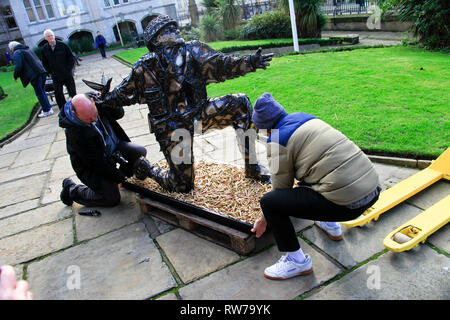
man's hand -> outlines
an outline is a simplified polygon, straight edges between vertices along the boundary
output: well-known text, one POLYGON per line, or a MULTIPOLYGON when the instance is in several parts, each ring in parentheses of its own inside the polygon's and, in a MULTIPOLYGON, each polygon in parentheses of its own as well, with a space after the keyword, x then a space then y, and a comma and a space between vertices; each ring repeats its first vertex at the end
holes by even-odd
POLYGON ((23 280, 16 281, 16 275, 15 271, 13 267, 8 265, 1 266, 0 283, 0 300, 32 300, 32 293, 28 289, 28 282, 23 280))
POLYGON ((273 53, 267 54, 261 54, 262 50, 261 46, 256 52, 256 53, 250 56, 250 61, 252 65, 255 69, 259 68, 266 69, 266 67, 270 65, 267 61, 271 61, 274 54, 273 53))
POLYGON ((256 234, 256 238, 258 238, 266 231, 267 223, 263 218, 259 218, 259 219, 255 221, 253 228, 252 227, 251 232, 255 232, 256 234))

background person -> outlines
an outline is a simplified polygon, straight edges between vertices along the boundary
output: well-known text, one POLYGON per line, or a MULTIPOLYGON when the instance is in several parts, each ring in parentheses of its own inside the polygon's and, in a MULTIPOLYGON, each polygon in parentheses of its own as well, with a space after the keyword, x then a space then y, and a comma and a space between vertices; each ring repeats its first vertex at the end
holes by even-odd
POLYGON ((268 129, 267 154, 272 182, 272 191, 264 195, 260 201, 263 216, 255 222, 252 232, 256 232, 256 237, 260 237, 265 232, 267 224, 271 228, 279 250, 287 253, 275 264, 265 269, 265 278, 281 280, 312 272, 312 262, 309 255, 305 255, 300 247, 290 216, 315 221, 315 225, 333 240, 342 240, 342 233, 339 221, 348 221, 356 218, 377 201, 381 188, 378 183, 379 179, 374 167, 366 155, 351 141, 340 132, 321 120, 306 113, 287 114, 283 107, 269 93, 265 93, 255 102, 253 120, 257 129, 268 129), (294 179, 299 180, 299 185, 294 188, 294 179))
POLYGON ((84 94, 78 94, 68 101, 59 114, 59 126, 65 129, 67 150, 70 156, 72 166, 78 177, 85 185, 75 184, 73 180, 69 178, 64 179, 60 196, 62 202, 70 207, 74 201, 85 206, 114 206, 120 203, 119 185, 128 177, 133 175, 134 163, 141 157, 145 157, 147 152, 145 148, 132 143, 116 120, 122 118, 124 114, 123 108, 110 109, 106 108, 97 108, 92 98, 84 94), (120 168, 116 168, 116 163, 120 163, 120 168), (119 151, 123 159, 119 157, 117 151, 119 151), (124 159, 128 161, 126 164, 124 159))
POLYGON ((53 81, 55 96, 59 109, 62 110, 66 102, 64 94, 64 85, 66 87, 70 97, 76 96, 76 88, 73 76, 73 69, 76 63, 73 53, 67 45, 61 41, 55 39, 55 36, 52 30, 48 29, 44 31, 44 38, 49 42, 42 47, 42 62, 44 67, 51 76, 53 81))
POLYGON ((95 39, 96 46, 100 51, 103 59, 107 58, 106 55, 105 51, 106 45, 106 39, 101 35, 99 31, 97 31, 97 35, 95 39))
POLYGON ((27 87, 29 83, 33 86, 36 96, 43 110, 38 115, 38 117, 46 117, 51 115, 54 113, 51 106, 45 91, 46 71, 41 62, 34 52, 29 49, 29 47, 15 41, 13 41, 8 44, 10 49, 13 54, 14 68, 14 79, 17 83, 17 78, 20 78, 22 83, 23 87, 27 87))

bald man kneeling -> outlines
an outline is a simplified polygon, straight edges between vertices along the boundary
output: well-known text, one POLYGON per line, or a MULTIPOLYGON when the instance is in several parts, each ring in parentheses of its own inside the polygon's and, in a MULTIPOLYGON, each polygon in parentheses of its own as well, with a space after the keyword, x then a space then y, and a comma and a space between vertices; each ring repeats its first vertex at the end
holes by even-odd
POLYGON ((70 206, 75 202, 87 206, 114 206, 120 203, 119 185, 128 177, 133 175, 134 165, 139 158, 145 157, 147 152, 144 147, 132 143, 117 121, 124 116, 124 108, 112 109, 97 109, 93 99, 84 94, 78 94, 66 103, 59 114, 59 126, 65 129, 67 150, 70 156, 72 166, 77 176, 84 185, 75 183, 72 179, 68 178, 63 180, 60 198, 63 203, 70 206), (119 169, 116 164, 120 164, 119 169))

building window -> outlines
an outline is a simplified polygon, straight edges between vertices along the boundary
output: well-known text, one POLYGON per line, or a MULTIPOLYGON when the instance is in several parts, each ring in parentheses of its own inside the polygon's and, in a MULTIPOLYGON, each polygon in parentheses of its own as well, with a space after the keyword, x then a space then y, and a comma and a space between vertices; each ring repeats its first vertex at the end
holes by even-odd
POLYGON ((40 0, 34 0, 34 4, 36 11, 38 15, 39 20, 45 20, 46 18, 43 7, 40 0))
POLYGON ((52 5, 50 0, 22 0, 27 13, 30 22, 34 22, 38 20, 42 21, 43 20, 47 20, 55 17, 52 5))
POLYGON ((28 17, 31 23, 36 21, 36 18, 33 9, 31 5, 30 0, 23 0, 23 3, 27 13, 28 17))
MULTIPOLYGON (((111 7, 111 3, 115 6, 122 4, 126 4, 130 2, 130 0, 104 0, 104 6, 108 8, 111 7)), ((138 1, 140 0, 135 0, 135 2, 138 1)))
POLYGON ((57 4, 60 15, 63 16, 70 15, 76 13, 83 12, 84 8, 81 0, 57 0, 57 4))
POLYGON ((55 17, 52 6, 51 1, 52 0, 44 0, 44 3, 48 18, 53 18, 55 17))
POLYGON ((7 24, 8 28, 8 29, 12 29, 17 28, 17 25, 13 14, 11 10, 10 6, 6 6, 2 8, 2 13, 7 24))

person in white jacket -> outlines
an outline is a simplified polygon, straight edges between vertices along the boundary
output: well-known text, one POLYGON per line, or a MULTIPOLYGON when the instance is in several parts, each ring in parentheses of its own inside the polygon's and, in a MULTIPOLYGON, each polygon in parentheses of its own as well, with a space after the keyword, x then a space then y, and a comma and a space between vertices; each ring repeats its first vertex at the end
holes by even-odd
POLYGON ((255 102, 252 120, 258 129, 266 129, 269 137, 267 143, 267 154, 272 185, 272 190, 263 196, 260 200, 263 216, 256 221, 252 230, 258 238, 264 233, 268 224, 272 231, 279 250, 287 253, 275 264, 265 269, 264 276, 270 279, 284 280, 296 276, 310 273, 312 269, 312 262, 309 255, 305 255, 300 247, 293 225, 289 217, 296 217, 315 221, 315 225, 322 230, 333 240, 342 240, 342 230, 338 222, 352 220, 359 216, 377 201, 381 189, 378 176, 373 165, 366 155, 350 140, 340 132, 315 116, 305 113, 287 114, 283 107, 269 93, 265 93, 255 102), (297 186, 293 185, 297 179, 297 186))

